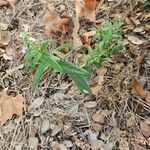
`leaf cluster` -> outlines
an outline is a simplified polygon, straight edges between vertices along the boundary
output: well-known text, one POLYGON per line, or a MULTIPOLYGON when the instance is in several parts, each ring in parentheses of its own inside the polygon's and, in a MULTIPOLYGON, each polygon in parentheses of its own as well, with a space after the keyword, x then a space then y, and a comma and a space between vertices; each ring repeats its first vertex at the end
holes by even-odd
MULTIPOLYGON (((32 81, 32 89, 35 90, 35 87, 36 89, 38 83, 42 77, 43 73, 44 73, 45 69, 52 69, 56 72, 65 73, 63 74, 68 74, 75 83, 77 87, 81 90, 81 92, 85 91, 90 92, 90 88, 85 79, 87 77, 90 75, 89 72, 70 62, 48 53, 48 49, 49 43, 48 41, 42 42, 35 41, 32 37, 30 37, 29 33, 24 33, 23 38, 23 40, 27 49, 27 51, 25 57, 25 64, 26 68, 32 70, 36 70, 35 74, 32 81)), ((62 45, 61 47, 63 47, 62 45)))
POLYGON ((87 65, 90 66, 94 64, 95 65, 98 67, 100 67, 101 64, 104 59, 110 55, 121 50, 122 48, 121 44, 122 38, 122 28, 121 28, 123 24, 123 20, 121 19, 115 19, 111 21, 106 21, 106 23, 100 26, 96 29, 96 35, 94 37, 94 44, 92 48, 92 49, 89 50, 87 65))

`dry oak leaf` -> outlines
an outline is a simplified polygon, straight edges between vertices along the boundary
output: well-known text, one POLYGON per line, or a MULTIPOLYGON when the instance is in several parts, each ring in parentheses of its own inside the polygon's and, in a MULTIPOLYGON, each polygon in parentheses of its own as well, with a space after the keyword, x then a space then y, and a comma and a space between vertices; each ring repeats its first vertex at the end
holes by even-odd
POLYGON ((4 89, 1 93, 0 91, 0 125, 2 125, 9 119, 11 119, 14 114, 19 115, 17 116, 21 116, 23 112, 24 103, 25 99, 23 98, 21 94, 19 94, 15 97, 7 95, 6 91, 4 89))
POLYGON ((146 94, 142 86, 139 81, 135 78, 133 80, 133 85, 132 86, 135 91, 137 94, 138 95, 143 99, 147 98, 146 97, 146 94))
POLYGON ((70 20, 68 20, 70 19, 66 17, 62 18, 59 17, 55 9, 52 5, 48 5, 47 8, 47 10, 43 17, 43 21, 45 24, 45 33, 46 35, 50 35, 53 31, 54 33, 61 32, 66 32, 68 28, 70 20))
POLYGON ((76 9, 76 14, 79 18, 80 17, 84 16, 85 18, 90 20, 91 21, 95 21, 95 14, 96 4, 96 0, 77 0, 75 1, 76 9))

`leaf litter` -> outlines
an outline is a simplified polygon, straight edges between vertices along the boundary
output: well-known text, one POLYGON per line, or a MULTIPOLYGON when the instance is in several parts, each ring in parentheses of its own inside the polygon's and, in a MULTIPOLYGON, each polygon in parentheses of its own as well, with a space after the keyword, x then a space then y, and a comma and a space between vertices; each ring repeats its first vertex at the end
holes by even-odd
MULTIPOLYGON (((122 1, 118 2, 114 1, 85 0, 67 1, 68 2, 56 0, 50 3, 47 1, 26 1, 0 1, 0 28, 4 34, 0 34, 0 90, 4 95, 3 89, 7 88, 11 91, 18 91, 25 96, 25 100, 20 94, 13 96, 5 94, 10 105, 6 105, 5 109, 1 109, 1 113, 0 119, 2 123, 0 134, 3 138, 0 137, 0 144, 2 149, 13 148, 21 146, 21 149, 60 149, 64 150, 69 149, 100 149, 100 145, 104 150, 116 148, 128 150, 131 147, 135 149, 150 149, 149 123, 146 121, 149 116, 150 107, 149 92, 150 88, 149 79, 149 54, 147 43, 149 43, 148 36, 148 31, 149 27, 148 20, 148 10, 143 8, 140 2, 132 4, 128 1, 122 1), (24 57, 21 51, 23 47, 20 35, 24 31, 26 27, 30 30, 33 36, 41 40, 50 39, 54 39, 51 46, 49 46, 49 51, 54 49, 62 43, 71 42, 75 49, 70 48, 64 53, 69 54, 68 58, 72 61, 78 55, 87 55, 89 49, 93 48, 95 33, 95 29, 109 18, 110 20, 116 17, 121 18, 126 16, 125 22, 123 28, 127 43, 123 45, 123 49, 120 53, 107 58, 98 70, 94 65, 92 68, 92 76, 90 80, 92 94, 82 94, 74 87, 72 83, 66 75, 62 75, 50 72, 44 75, 48 78, 43 78, 36 92, 32 93, 30 89, 31 83, 31 76, 24 67, 18 67, 24 63, 22 59, 24 57), (20 22, 18 27, 10 30, 10 26, 12 18, 12 7, 13 7, 16 19, 20 22), (15 107, 19 112, 14 111, 10 113, 7 107, 15 107), (5 112, 9 113, 9 118, 2 110, 8 110, 5 112), (22 116, 19 120, 16 115, 22 116), (14 43, 15 47, 11 47, 14 43), (23 107, 25 111, 23 115, 23 107), (58 98, 59 93, 62 93, 58 98), (143 82, 141 78, 145 79, 143 82), (10 60, 8 56, 11 56, 10 60)), ((5 104, 0 107, 4 108, 5 104)))

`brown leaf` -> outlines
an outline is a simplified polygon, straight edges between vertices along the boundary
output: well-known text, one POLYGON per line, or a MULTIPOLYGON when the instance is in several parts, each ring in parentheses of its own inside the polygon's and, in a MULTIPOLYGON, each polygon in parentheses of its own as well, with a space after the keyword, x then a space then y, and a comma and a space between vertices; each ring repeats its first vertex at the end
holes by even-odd
POLYGON ((148 124, 144 121, 140 121, 140 127, 143 134, 146 138, 150 136, 150 130, 148 124))
POLYGON ((90 47, 91 42, 91 38, 90 37, 94 36, 96 33, 96 31, 89 31, 91 32, 87 32, 83 34, 83 42, 85 45, 89 45, 90 47))
POLYGON ((52 5, 48 5, 47 8, 48 8, 46 12, 43 17, 43 21, 45 24, 45 33, 46 35, 50 35, 53 31, 55 33, 60 32, 66 32, 68 28, 69 24, 69 18, 60 18, 57 13, 55 9, 52 5))
POLYGON ((128 36, 128 40, 132 43, 138 45, 144 44, 143 43, 143 41, 137 37, 133 36, 128 36))
POLYGON ((135 119, 132 115, 127 121, 127 127, 131 127, 135 125, 135 119))
POLYGON ((144 51, 144 49, 141 54, 136 58, 135 62, 136 66, 139 66, 140 65, 147 54, 148 51, 144 51))
POLYGON ((79 17, 84 16, 85 18, 90 20, 91 21, 95 21, 95 14, 96 0, 77 0, 75 1, 76 9, 76 15, 79 17))
POLYGON ((0 48, 2 48, 4 46, 8 45, 9 41, 9 39, 7 35, 4 34, 6 33, 0 33, 0 48))
POLYGON ((97 113, 93 115, 92 116, 93 121, 97 122, 98 123, 102 123, 103 124, 104 123, 104 119, 102 115, 97 113))
POLYGON ((145 99, 146 95, 144 90, 142 86, 139 81, 135 78, 133 80, 133 86, 132 84, 133 88, 137 94, 138 95, 143 99, 145 99))
POLYGON ((126 139, 122 138, 121 137, 119 144, 119 150, 129 150, 129 145, 126 139))
POLYGON ((92 94, 97 95, 98 95, 102 87, 100 85, 96 84, 95 86, 91 87, 92 94))
POLYGON ((0 109, 1 107, 0 111, 1 109, 0 116, 0 125, 2 125, 9 119, 11 119, 14 114, 19 115, 17 116, 21 116, 23 112, 23 110, 22 110, 24 106, 24 97, 23 99, 22 95, 19 94, 15 97, 7 95, 6 91, 4 89, 1 93, 0 91, 0 109))
POLYGON ((96 131, 101 131, 102 129, 102 125, 98 124, 100 123, 96 123, 92 125, 92 128, 96 131))

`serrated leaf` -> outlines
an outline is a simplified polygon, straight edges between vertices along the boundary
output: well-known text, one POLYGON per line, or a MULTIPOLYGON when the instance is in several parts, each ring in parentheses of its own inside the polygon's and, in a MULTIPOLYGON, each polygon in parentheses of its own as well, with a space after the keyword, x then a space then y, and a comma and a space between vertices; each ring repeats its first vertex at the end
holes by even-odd
POLYGON ((38 67, 33 78, 32 83, 32 90, 34 91, 40 80, 44 72, 47 65, 48 64, 42 63, 38 66, 38 67))
POLYGON ((46 54, 44 54, 43 57, 43 61, 48 65, 54 69, 54 70, 59 72, 63 72, 63 71, 60 65, 57 61, 56 57, 52 55, 46 54))

